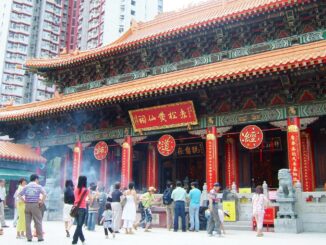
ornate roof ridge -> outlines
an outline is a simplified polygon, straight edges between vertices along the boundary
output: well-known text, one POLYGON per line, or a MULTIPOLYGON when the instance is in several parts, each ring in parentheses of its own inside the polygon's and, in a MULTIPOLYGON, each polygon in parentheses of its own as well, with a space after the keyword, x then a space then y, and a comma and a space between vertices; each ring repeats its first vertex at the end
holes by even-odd
POLYGON ((67 66, 83 62, 88 62, 93 59, 97 59, 104 56, 109 56, 127 49, 134 48, 145 43, 164 38, 168 38, 185 31, 201 28, 215 23, 228 21, 232 22, 241 18, 273 10, 273 9, 298 4, 303 4, 313 0, 233 0, 225 2, 221 2, 216 0, 212 0, 197 6, 182 10, 179 12, 173 12, 164 14, 151 21, 142 23, 140 22, 135 26, 131 27, 124 35, 112 43, 95 49, 83 51, 76 55, 70 55, 63 57, 57 57, 49 59, 31 59, 26 62, 26 66, 33 68, 48 68, 53 69, 67 66))
POLYGON ((242 57, 190 68, 159 75, 155 76, 151 76, 127 82, 110 85, 85 91, 74 93, 44 101, 4 108, 0 108, 0 121, 22 120, 59 113, 99 106, 107 104, 119 103, 121 101, 131 100, 145 96, 151 95, 153 96, 174 91, 174 92, 191 87, 206 86, 210 84, 218 84, 227 83, 230 81, 249 77, 262 76, 266 74, 278 73, 282 71, 296 69, 302 69, 326 64, 326 40, 289 47, 242 57))

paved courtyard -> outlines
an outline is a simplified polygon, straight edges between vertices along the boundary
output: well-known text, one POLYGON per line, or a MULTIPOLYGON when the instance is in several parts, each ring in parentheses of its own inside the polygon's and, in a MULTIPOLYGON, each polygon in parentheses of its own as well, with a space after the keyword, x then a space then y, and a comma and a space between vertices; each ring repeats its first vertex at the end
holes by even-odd
MULTIPOLYGON (((115 244, 122 245, 131 245, 129 244, 144 245, 148 244, 155 245, 190 245, 194 244, 199 245, 220 244, 227 245, 244 245, 248 244, 253 245, 257 244, 272 245, 288 245, 292 244, 299 245, 320 245, 326 245, 326 234, 316 233, 288 234, 265 233, 264 238, 259 238, 255 237, 255 233, 246 231, 227 231, 226 235, 222 237, 208 237, 205 232, 193 233, 189 232, 185 233, 180 232, 176 233, 167 231, 163 229, 153 229, 151 233, 146 233, 140 229, 133 235, 118 234, 114 240, 111 237, 108 241, 105 238, 101 227, 97 227, 95 232, 91 232, 85 231, 86 243, 88 245, 115 244)), ((45 235, 45 242, 41 244, 52 245, 60 245, 71 244, 71 239, 65 237, 63 223, 59 222, 45 222, 44 225, 46 234, 45 235)), ((15 229, 11 227, 7 229, 6 227, 4 236, 0 236, 0 245, 14 245, 27 244, 26 240, 17 240, 15 237, 15 229)), ((36 240, 33 243, 39 244, 36 240)))

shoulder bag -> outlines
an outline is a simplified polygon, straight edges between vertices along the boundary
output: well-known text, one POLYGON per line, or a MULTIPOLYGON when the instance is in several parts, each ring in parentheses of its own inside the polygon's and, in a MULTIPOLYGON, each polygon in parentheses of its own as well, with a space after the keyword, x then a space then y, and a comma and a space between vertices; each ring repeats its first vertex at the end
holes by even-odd
POLYGON ((78 210, 81 204, 81 203, 87 192, 87 189, 85 189, 81 196, 79 201, 78 201, 77 205, 73 205, 70 211, 70 216, 74 218, 78 215, 78 210))

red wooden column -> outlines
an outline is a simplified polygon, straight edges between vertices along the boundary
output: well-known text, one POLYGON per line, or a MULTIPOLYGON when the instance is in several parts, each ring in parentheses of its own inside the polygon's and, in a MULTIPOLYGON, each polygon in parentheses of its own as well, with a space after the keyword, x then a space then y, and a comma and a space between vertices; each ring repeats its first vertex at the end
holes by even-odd
POLYGON ((157 190, 158 186, 158 158, 156 144, 154 143, 150 143, 148 146, 147 153, 146 172, 147 179, 146 184, 147 187, 151 187, 152 186, 156 188, 157 190))
POLYGON ((132 137, 130 136, 126 136, 123 144, 122 145, 122 155, 121 174, 121 184, 122 188, 128 187, 128 185, 132 179, 132 160, 133 154, 132 137))
POLYGON ((232 188, 232 185, 234 181, 237 187, 239 186, 238 175, 238 165, 237 152, 236 141, 235 137, 229 136, 227 136, 225 147, 226 166, 225 168, 226 174, 225 172, 226 180, 226 187, 230 189, 232 188))
POLYGON ((300 129, 300 118, 296 117, 291 117, 293 118, 288 118, 287 123, 288 126, 287 137, 288 154, 289 168, 293 179, 293 183, 295 183, 302 180, 301 175, 301 150, 300 129))
POLYGON ((75 184, 77 184, 78 180, 78 178, 80 174, 82 167, 82 153, 83 149, 82 145, 80 141, 77 141, 73 150, 73 162, 72 175, 72 179, 75 184))
POLYGON ((107 179, 108 165, 108 161, 106 157, 105 159, 101 160, 100 163, 100 180, 104 187, 106 187, 107 183, 107 179))
POLYGON ((213 187, 214 183, 218 181, 218 144, 217 131, 216 127, 209 127, 211 128, 207 128, 206 141, 206 178, 207 190, 210 191, 213 187))
POLYGON ((301 132, 301 143, 302 163, 302 181, 303 191, 308 192, 314 191, 315 189, 315 171, 314 166, 313 147, 311 138, 312 136, 311 130, 307 129, 301 132))

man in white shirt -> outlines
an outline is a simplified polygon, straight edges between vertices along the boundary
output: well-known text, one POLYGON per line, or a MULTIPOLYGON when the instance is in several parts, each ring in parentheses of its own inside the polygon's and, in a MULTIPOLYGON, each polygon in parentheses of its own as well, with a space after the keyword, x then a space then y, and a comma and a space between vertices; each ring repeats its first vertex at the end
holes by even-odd
POLYGON ((8 227, 5 222, 5 216, 4 211, 6 195, 5 184, 5 180, 0 180, 0 223, 2 228, 4 228, 8 227))

